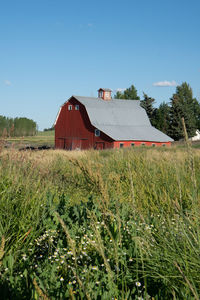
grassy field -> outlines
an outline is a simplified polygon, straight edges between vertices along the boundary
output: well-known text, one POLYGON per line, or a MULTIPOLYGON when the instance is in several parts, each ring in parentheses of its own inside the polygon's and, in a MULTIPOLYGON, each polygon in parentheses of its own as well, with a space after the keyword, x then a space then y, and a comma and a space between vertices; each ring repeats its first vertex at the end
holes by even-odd
POLYGON ((7 138, 2 139, 1 143, 5 144, 3 145, 9 148, 12 147, 18 149, 26 147, 38 147, 43 146, 54 147, 54 131, 39 131, 36 136, 18 137, 7 138))
POLYGON ((62 151, 54 150, 33 152, 29 151, 3 150, 0 154, 0 289, 2 299, 150 299, 199 299, 200 291, 200 199, 199 195, 200 185, 200 153, 198 149, 172 147, 171 149, 130 149, 102 151, 62 151))

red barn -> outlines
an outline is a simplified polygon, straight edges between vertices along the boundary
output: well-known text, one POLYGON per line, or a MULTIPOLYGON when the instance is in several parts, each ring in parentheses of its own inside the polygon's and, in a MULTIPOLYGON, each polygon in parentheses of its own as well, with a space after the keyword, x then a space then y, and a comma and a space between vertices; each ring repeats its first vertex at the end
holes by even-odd
POLYGON ((70 97, 61 107, 55 122, 55 149, 62 149, 72 150, 77 149, 102 149, 113 148, 132 147, 140 145, 153 146, 170 146, 173 140, 168 136, 152 126, 145 111, 140 105, 140 100, 129 100, 111 99, 111 90, 107 89, 99 89, 98 94, 98 98, 77 96, 70 97))

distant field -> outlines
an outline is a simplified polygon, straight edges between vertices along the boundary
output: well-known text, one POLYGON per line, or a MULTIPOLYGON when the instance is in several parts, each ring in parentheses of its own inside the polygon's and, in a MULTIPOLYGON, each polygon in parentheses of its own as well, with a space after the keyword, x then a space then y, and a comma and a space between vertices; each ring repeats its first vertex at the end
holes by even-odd
POLYGON ((28 146, 33 146, 35 147, 42 146, 46 145, 44 146, 54 147, 54 131, 39 131, 36 136, 18 137, 12 138, 8 138, 4 140, 4 144, 8 147, 21 148, 28 146))
POLYGON ((53 136, 54 138, 55 131, 54 130, 51 130, 47 131, 38 131, 37 136, 44 136, 42 137, 47 136, 53 136))

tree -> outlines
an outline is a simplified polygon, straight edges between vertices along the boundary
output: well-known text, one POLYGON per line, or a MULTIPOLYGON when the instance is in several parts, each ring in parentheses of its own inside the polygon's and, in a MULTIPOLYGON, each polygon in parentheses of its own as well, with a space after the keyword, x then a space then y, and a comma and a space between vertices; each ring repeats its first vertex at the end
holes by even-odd
POLYGON ((148 96, 147 94, 143 93, 144 98, 140 103, 141 107, 145 109, 148 116, 152 125, 155 126, 156 122, 155 117, 155 111, 156 111, 154 107, 153 106, 154 102, 155 104, 155 99, 148 96))
POLYGON ((195 116, 196 124, 196 129, 199 129, 200 131, 200 104, 196 98, 194 98, 193 101, 193 108, 195 116))
POLYGON ((195 132, 199 125, 200 117, 199 115, 200 111, 200 105, 197 100, 198 99, 193 98, 193 93, 191 87, 185 82, 178 86, 177 85, 176 92, 172 97, 171 99, 170 120, 171 118, 170 126, 169 130, 170 136, 176 140, 178 140, 184 137, 182 121, 181 119, 184 118, 187 132, 189 137, 195 136, 195 132))
POLYGON ((43 132, 44 131, 51 131, 55 130, 54 126, 53 126, 49 128, 44 128, 43 132))
POLYGON ((136 100, 140 100, 140 98, 137 94, 137 91, 135 87, 133 86, 135 85, 131 85, 131 87, 126 89, 124 92, 119 92, 119 91, 115 94, 114 98, 117 99, 125 99, 136 100))
POLYGON ((4 137, 6 132, 6 136, 31 136, 36 134, 37 128, 37 124, 33 120, 25 118, 7 118, 3 116, 0 116, 0 135, 4 135, 4 137))
POLYGON ((155 117, 155 121, 154 125, 157 129, 162 131, 164 133, 168 135, 170 134, 169 130, 170 126, 170 108, 168 104, 164 102, 160 104, 159 108, 155 109, 154 113, 155 117))

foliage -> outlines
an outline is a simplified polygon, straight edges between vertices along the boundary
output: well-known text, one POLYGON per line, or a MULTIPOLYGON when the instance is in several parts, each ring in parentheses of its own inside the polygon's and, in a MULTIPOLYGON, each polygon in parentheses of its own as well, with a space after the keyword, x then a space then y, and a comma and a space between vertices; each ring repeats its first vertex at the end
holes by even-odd
MULTIPOLYGON (((184 118, 187 130, 189 137, 195 136, 196 129, 200 129, 200 105, 196 98, 193 98, 192 88, 185 82, 176 88, 176 93, 172 95, 171 101, 169 105, 164 102, 157 108, 154 107, 155 103, 155 98, 149 97, 146 93, 142 93, 144 98, 141 102, 141 106, 145 109, 151 123, 155 127, 171 137, 176 140, 182 139, 184 137, 182 121, 181 119, 184 118)), ((116 99, 131 99, 140 100, 136 89, 133 85, 127 89, 123 92, 117 92, 115 96, 116 99)))
POLYGON ((53 126, 49 128, 45 128, 43 131, 45 132, 46 131, 54 131, 55 127, 54 129, 54 126, 53 126))
POLYGON ((170 135, 170 130, 169 132, 170 124, 170 108, 168 104, 164 102, 162 103, 161 103, 159 107, 155 109, 154 114, 155 120, 154 118, 154 123, 153 123, 155 127, 159 130, 160 130, 164 133, 168 135, 170 135))
POLYGON ((143 93, 144 100, 143 98, 140 103, 141 107, 145 109, 150 121, 153 126, 156 125, 155 114, 155 108, 153 106, 155 102, 155 99, 148 96, 147 94, 143 93))
POLYGON ((37 124, 33 120, 26 118, 8 118, 4 116, 0 116, 0 135, 2 135, 5 137, 9 137, 28 136, 32 136, 36 134, 37 130, 37 124))
POLYGON ((186 127, 188 134, 189 138, 195 135, 196 129, 197 129, 199 125, 200 113, 200 105, 196 99, 193 96, 192 90, 190 86, 185 81, 184 83, 176 88, 176 92, 171 99, 171 103, 170 116, 171 116, 170 127, 169 132, 170 130, 170 136, 176 140, 180 139, 184 137, 182 126, 182 122, 181 119, 184 118, 186 127))
POLYGON ((143 299, 197 299, 200 292, 199 275, 200 271, 199 252, 200 217, 199 212, 200 168, 200 158, 198 150, 189 151, 174 149, 143 149, 76 152, 55 151, 35 153, 4 151, 0 155, 0 287, 2 299, 143 299))
POLYGON ((117 91, 116 95, 113 97, 116 99, 127 99, 136 100, 140 100, 140 98, 137 94, 137 91, 135 87, 133 86, 135 85, 131 85, 131 87, 124 90, 124 92, 117 91))

